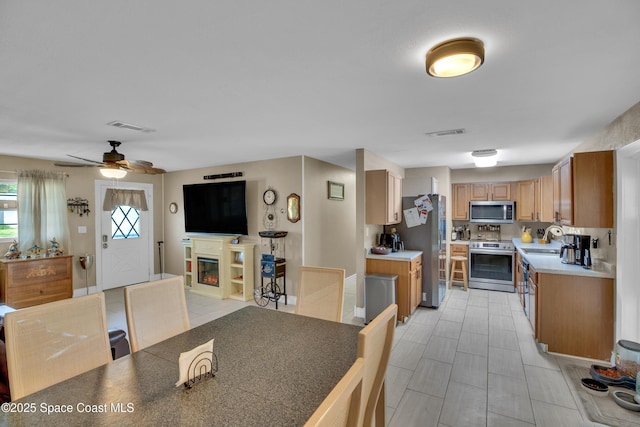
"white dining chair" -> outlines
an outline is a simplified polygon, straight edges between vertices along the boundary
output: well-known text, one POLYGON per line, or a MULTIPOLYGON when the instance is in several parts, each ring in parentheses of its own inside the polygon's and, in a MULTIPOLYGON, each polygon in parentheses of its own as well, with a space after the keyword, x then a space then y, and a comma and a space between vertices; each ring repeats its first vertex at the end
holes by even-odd
POLYGON ((305 422, 305 427, 357 427, 361 425, 360 420, 360 409, 362 402, 362 384, 364 368, 364 359, 358 358, 349 370, 327 396, 311 417, 305 422))
POLYGON ((363 385, 362 389, 363 395, 360 415, 363 426, 368 427, 375 425, 381 427, 385 426, 385 411, 384 380, 390 356, 396 324, 397 314, 397 305, 392 303, 359 332, 357 356, 364 358, 363 385))
POLYGON ((295 313, 316 318, 341 322, 342 318, 344 291, 344 284, 345 270, 340 268, 319 267, 309 266, 299 266, 299 277, 295 313))
POLYGON ((170 278, 124 287, 125 305, 125 310, 132 352, 135 352, 181 333, 189 329, 190 325, 186 303, 182 276, 175 276, 170 278))
POLYGON ((11 398, 15 400, 110 362, 112 357, 108 334, 104 293, 99 292, 94 294, 47 303, 6 313, 4 321, 8 372, 11 398))

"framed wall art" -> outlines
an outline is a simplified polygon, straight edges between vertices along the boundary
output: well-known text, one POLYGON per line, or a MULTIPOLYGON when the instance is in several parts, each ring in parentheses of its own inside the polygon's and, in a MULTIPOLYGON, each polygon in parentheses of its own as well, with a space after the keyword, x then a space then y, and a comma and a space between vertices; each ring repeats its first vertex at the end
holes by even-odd
POLYGON ((344 184, 331 181, 328 181, 328 198, 332 200, 344 200, 344 184))

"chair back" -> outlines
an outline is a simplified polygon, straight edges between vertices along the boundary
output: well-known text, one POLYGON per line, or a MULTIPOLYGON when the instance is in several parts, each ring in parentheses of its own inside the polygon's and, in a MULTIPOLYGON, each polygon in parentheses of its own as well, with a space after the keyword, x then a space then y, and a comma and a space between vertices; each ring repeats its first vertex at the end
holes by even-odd
POLYGON ((90 295, 66 299, 22 309, 6 313, 4 321, 9 379, 11 398, 15 400, 95 368, 109 363, 112 359, 108 336, 104 292, 99 292, 90 295))
POLYGON ((340 268, 336 268, 305 266, 299 266, 299 277, 297 294, 296 299, 296 314, 332 321, 341 322, 342 318, 344 291, 344 284, 345 270, 340 268))
POLYGON ((170 278, 124 287, 125 309, 131 347, 132 351, 135 352, 181 333, 189 329, 190 325, 187 309, 182 276, 175 276, 170 278))
POLYGON ((384 425, 385 420, 380 418, 384 418, 384 395, 383 384, 390 356, 396 324, 397 312, 397 304, 391 304, 359 332, 358 341, 358 357, 364 358, 365 364, 363 378, 363 400, 361 408, 361 419, 365 427, 372 426, 375 419, 377 425, 384 425))
POLYGON ((305 427, 355 427, 360 426, 360 410, 362 395, 362 385, 364 366, 364 359, 359 357, 349 370, 333 389, 305 424, 305 427))

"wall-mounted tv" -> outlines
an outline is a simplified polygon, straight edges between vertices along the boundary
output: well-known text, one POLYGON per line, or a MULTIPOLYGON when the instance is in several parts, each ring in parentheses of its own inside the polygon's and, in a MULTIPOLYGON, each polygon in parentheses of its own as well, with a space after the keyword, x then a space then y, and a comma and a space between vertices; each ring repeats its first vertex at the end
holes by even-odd
POLYGON ((185 232, 244 235, 248 235, 247 215, 245 194, 246 190, 246 181, 232 181, 226 182, 183 185, 185 232))

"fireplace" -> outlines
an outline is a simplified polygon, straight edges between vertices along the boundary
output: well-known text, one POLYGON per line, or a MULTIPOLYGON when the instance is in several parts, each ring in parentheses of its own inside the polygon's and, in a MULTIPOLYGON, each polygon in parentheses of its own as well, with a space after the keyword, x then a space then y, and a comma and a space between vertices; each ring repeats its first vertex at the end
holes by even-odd
POLYGON ((219 260, 215 258, 211 258, 197 257, 198 267, 198 283, 209 286, 220 287, 219 260))

